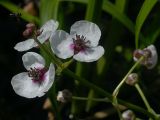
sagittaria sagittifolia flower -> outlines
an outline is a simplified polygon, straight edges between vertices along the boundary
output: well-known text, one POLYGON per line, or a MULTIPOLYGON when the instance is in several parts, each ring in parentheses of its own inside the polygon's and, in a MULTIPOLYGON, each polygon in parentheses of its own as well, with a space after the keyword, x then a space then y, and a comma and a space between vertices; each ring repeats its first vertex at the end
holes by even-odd
POLYGON ((49 69, 45 68, 45 61, 42 56, 34 52, 26 52, 22 57, 22 59, 24 66, 27 70, 27 72, 23 72, 18 74, 14 76, 13 77, 11 81, 12 86, 14 90, 18 95, 28 98, 40 97, 44 95, 49 89, 52 85, 54 81, 55 75, 55 69, 53 65, 54 64, 50 64, 50 65, 49 69))
POLYGON ((98 46, 99 40, 101 36, 101 32, 98 26, 95 24, 91 22, 83 20, 75 22, 73 25, 72 25, 70 30, 70 34, 62 30, 58 30, 52 34, 50 40, 52 51, 60 58, 65 59, 73 56, 74 59, 78 61, 85 62, 92 62, 98 60, 104 53, 104 49, 102 46, 98 46))
MULTIPOLYGON (((51 34, 51 33, 55 32, 55 31, 58 27, 59 23, 57 21, 53 20, 50 20, 46 22, 40 29, 41 30, 35 30, 37 31, 41 34, 37 35, 37 39, 38 39, 40 43, 43 43, 50 38, 51 34)), ((33 38, 30 38, 26 40, 18 43, 15 45, 14 49, 18 51, 26 51, 34 47, 37 47, 38 45, 34 40, 33 38)))

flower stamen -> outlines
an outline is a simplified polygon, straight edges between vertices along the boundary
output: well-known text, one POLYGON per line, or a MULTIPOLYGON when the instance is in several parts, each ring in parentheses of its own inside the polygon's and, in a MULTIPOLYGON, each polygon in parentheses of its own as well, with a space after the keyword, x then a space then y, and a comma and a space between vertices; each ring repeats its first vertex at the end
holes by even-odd
POLYGON ((73 40, 74 45, 73 50, 74 48, 74 54, 78 54, 80 51, 85 51, 85 49, 89 48, 90 41, 88 41, 90 40, 86 41, 86 37, 82 36, 84 35, 81 36, 76 34, 76 38, 72 38, 73 40))
POLYGON ((30 70, 28 70, 28 76, 32 78, 33 82, 37 83, 37 82, 41 84, 44 79, 44 74, 45 74, 47 70, 45 68, 41 69, 36 68, 34 67, 35 68, 30 68, 30 70))

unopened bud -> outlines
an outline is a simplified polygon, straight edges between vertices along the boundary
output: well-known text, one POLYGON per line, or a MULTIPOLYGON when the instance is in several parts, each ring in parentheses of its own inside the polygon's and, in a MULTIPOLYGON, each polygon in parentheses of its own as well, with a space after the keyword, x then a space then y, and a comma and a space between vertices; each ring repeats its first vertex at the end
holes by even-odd
POLYGON ((133 56, 134 56, 133 60, 134 58, 134 61, 138 61, 138 59, 140 59, 143 55, 144 59, 145 60, 141 61, 141 64, 145 66, 149 69, 152 69, 157 63, 158 57, 156 49, 154 45, 152 45, 148 46, 149 47, 142 49, 144 50, 135 50, 133 56))
POLYGON ((33 35, 34 31, 36 28, 35 24, 31 23, 28 23, 26 26, 26 28, 24 32, 23 31, 23 36, 27 38, 31 37, 33 35))
POLYGON ((72 95, 72 94, 69 90, 65 89, 63 91, 59 91, 57 97, 57 101, 64 103, 71 101, 72 95))
POLYGON ((31 36, 32 36, 33 32, 33 30, 29 28, 27 29, 23 32, 23 36, 27 38, 31 36))
POLYGON ((135 120, 136 117, 135 116, 134 112, 130 110, 127 110, 122 113, 122 118, 125 120, 135 120))
POLYGON ((126 82, 126 84, 133 86, 138 82, 138 75, 135 73, 131 73, 127 78, 125 82, 126 82))
POLYGON ((35 29, 36 27, 34 23, 28 23, 26 26, 26 28, 30 28, 35 29))

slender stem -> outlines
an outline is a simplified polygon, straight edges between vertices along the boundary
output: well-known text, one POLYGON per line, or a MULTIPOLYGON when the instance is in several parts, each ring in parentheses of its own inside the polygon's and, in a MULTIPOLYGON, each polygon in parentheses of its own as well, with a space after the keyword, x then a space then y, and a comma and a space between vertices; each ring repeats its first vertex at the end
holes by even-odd
POLYGON ((113 104, 115 107, 117 111, 120 118, 121 119, 123 120, 121 113, 118 107, 117 108, 118 105, 117 96, 121 87, 124 83, 127 78, 132 72, 139 64, 144 58, 145 57, 141 57, 132 67, 124 77, 122 80, 115 89, 112 95, 113 95, 113 104))
POLYGON ((72 96, 72 99, 77 100, 87 101, 88 100, 99 102, 109 102, 108 99, 109 98, 94 98, 82 97, 72 96))
POLYGON ((120 119, 121 120, 123 120, 122 115, 119 108, 118 102, 116 98, 117 97, 113 97, 113 99, 112 103, 116 110, 120 119))
POLYGON ((142 60, 143 62, 144 57, 142 56, 132 67, 125 76, 115 89, 112 95, 116 97, 117 96, 119 91, 121 87, 124 83, 127 78, 139 64, 142 60))
POLYGON ((152 112, 152 109, 149 104, 143 92, 137 82, 135 85, 135 86, 141 97, 145 105, 149 112, 152 112))
POLYGON ((55 116, 56 120, 62 120, 58 107, 58 104, 56 100, 54 99, 56 99, 55 88, 55 84, 54 84, 51 89, 49 93, 49 98, 52 104, 55 116))

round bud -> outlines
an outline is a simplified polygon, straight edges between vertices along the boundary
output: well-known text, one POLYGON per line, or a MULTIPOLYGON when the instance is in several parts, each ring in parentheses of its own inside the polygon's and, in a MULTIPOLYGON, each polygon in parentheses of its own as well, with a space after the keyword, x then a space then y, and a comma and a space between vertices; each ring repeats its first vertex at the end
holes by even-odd
POLYGON ((34 31, 30 28, 28 28, 23 32, 23 36, 27 38, 31 36, 32 36, 33 32, 34 31))
POLYGON ((30 28, 35 29, 36 27, 34 23, 28 23, 26 26, 26 28, 30 28))
POLYGON ((72 97, 72 94, 69 90, 65 89, 63 90, 58 92, 57 99, 57 101, 64 103, 71 101, 72 97))
POLYGON ((122 113, 122 118, 125 120, 135 120, 136 117, 135 116, 134 112, 131 110, 127 110, 122 113))
POLYGON ((125 82, 126 82, 126 84, 133 86, 138 82, 138 77, 137 73, 131 73, 127 78, 125 82))

